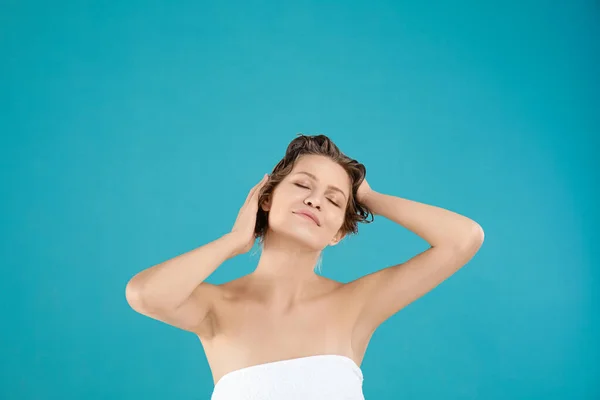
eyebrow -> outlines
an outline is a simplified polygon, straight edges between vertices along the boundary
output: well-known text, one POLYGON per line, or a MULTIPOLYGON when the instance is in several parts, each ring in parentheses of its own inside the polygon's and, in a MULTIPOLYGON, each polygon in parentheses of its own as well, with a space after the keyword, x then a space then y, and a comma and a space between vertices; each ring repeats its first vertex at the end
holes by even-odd
MULTIPOLYGON (((331 185, 328 185, 328 189, 330 189, 336 191, 340 193, 344 196, 345 199, 347 199, 347 197, 345 193, 339 188, 335 186, 331 185)), ((300 171, 295 174, 303 174, 308 176, 317 181, 319 180, 316 176, 308 172, 302 171, 300 171)))

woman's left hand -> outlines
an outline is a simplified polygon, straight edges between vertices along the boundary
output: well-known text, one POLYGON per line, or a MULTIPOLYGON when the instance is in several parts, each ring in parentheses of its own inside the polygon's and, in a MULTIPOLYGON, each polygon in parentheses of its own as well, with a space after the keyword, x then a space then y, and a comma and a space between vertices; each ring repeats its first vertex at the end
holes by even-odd
POLYGON ((366 199, 373 191, 365 178, 359 187, 357 191, 357 200, 363 203, 367 200, 366 199))

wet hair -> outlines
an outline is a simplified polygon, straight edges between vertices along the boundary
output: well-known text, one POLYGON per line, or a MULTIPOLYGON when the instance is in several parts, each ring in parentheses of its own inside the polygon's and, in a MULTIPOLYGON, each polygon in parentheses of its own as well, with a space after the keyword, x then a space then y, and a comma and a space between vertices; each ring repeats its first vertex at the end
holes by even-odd
POLYGON ((346 205, 345 218, 341 228, 343 235, 358 233, 358 223, 369 223, 373 221, 374 216, 371 210, 357 200, 356 192, 366 176, 366 169, 364 165, 342 153, 329 137, 322 135, 307 136, 299 133, 296 138, 291 141, 284 156, 273 169, 267 182, 262 189, 258 201, 259 206, 254 236, 263 242, 268 226, 268 213, 260 207, 272 194, 274 190, 282 180, 290 174, 297 160, 303 155, 319 155, 327 157, 344 168, 350 178, 351 184, 351 191, 346 205), (370 220, 366 219, 371 216, 370 220))

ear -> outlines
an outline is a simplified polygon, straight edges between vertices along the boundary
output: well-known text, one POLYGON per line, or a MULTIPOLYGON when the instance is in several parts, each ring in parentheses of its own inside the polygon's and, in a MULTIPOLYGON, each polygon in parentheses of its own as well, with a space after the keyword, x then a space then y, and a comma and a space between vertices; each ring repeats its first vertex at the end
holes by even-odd
POLYGON ((272 196, 269 193, 266 198, 261 205, 261 209, 266 212, 270 211, 271 205, 272 196))

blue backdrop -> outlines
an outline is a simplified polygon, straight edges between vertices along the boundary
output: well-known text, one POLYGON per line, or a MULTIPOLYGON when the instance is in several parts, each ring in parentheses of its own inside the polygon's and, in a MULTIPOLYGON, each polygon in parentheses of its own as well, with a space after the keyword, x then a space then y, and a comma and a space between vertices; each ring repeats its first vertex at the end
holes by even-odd
MULTIPOLYGON (((0 397, 4 399, 208 399, 213 383, 202 347, 195 336, 134 313, 125 302, 125 283, 137 272, 211 241, 229 231, 250 187, 275 165, 297 133, 329 135, 344 152, 366 164, 369 182, 375 190, 447 208, 477 220, 485 230, 486 242, 470 263, 443 284, 384 323, 374 335, 362 366, 366 399, 596 399, 600 397, 599 253, 592 238, 597 237, 599 118, 600 23, 596 1, 550 3, 532 0, 507 2, 453 1, 414 2, 362 1, 93 2, 3 2, 0 8, 1 221, 2 366, 0 397)), ((374 224, 361 226, 359 235, 324 253, 321 274, 343 282, 405 260, 428 248, 423 240, 392 222, 377 217, 374 224)), ((226 262, 208 280, 218 284, 252 271, 259 256, 247 254, 226 262)))

